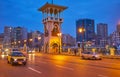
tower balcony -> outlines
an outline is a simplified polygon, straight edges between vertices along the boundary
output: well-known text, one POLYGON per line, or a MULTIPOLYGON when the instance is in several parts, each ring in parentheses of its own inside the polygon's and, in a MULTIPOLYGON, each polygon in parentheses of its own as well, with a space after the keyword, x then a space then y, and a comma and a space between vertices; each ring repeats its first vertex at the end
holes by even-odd
POLYGON ((59 18, 51 17, 46 17, 48 18, 44 18, 42 21, 43 23, 51 21, 57 22, 61 22, 62 23, 63 22, 63 18, 59 18))

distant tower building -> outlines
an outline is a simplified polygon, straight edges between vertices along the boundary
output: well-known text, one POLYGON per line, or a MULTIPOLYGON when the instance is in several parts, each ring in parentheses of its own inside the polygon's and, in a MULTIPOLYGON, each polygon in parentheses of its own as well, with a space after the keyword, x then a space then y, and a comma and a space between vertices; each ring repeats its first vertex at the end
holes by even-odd
POLYGON ((75 38, 68 34, 62 34, 62 45, 65 47, 71 47, 76 45, 76 41, 75 38))
POLYGON ((3 47, 3 43, 4 37, 4 33, 0 33, 0 52, 3 47))
POLYGON ((27 29, 23 27, 14 27, 14 41, 16 41, 27 40, 27 29))
POLYGON ((33 38, 32 44, 34 48, 38 48, 39 46, 39 42, 41 39, 41 35, 40 31, 36 31, 32 33, 32 40, 33 38))
POLYGON ((108 25, 104 23, 100 23, 98 24, 97 25, 97 35, 98 35, 102 38, 107 38, 108 36, 108 25))
POLYGON ((116 28, 117 28, 117 32, 120 32, 120 22, 119 22, 116 28))
POLYGON ((27 29, 24 27, 22 27, 22 40, 27 39, 29 37, 27 35, 28 33, 27 29))
POLYGON ((98 24, 97 25, 97 34, 98 40, 97 40, 99 45, 104 46, 107 44, 108 32, 108 25, 104 23, 100 23, 98 24))
POLYGON ((114 46, 120 47, 120 24, 119 22, 116 28, 116 32, 115 30, 111 35, 111 40, 112 44, 110 45, 116 45, 114 46))
POLYGON ((15 27, 14 30, 14 42, 16 42, 22 40, 22 28, 20 27, 15 27))
MULTIPOLYGON (((24 42, 22 41, 27 40, 27 29, 23 27, 14 27, 14 31, 13 35, 14 37, 13 41, 15 44, 13 45, 17 46, 19 43, 20 40, 21 43, 20 44, 24 42)), ((18 45, 20 46, 22 45, 18 45)))
POLYGON ((13 38, 12 34, 13 36, 13 27, 7 26, 5 26, 4 29, 4 36, 3 45, 4 43, 3 47, 6 48, 10 48, 11 46, 11 42, 13 38))
POLYGON ((90 19, 80 19, 76 21, 76 40, 77 42, 88 41, 93 41, 95 38, 95 31, 94 20, 90 19), (80 28, 84 28, 86 30, 82 32, 79 32, 79 30, 80 28))
POLYGON ((44 52, 52 53, 55 52, 59 52, 60 54, 61 50, 61 45, 62 47, 61 42, 61 25, 63 21, 63 20, 60 16, 61 12, 65 10, 67 7, 63 6, 56 5, 52 3, 53 4, 46 3, 45 5, 40 8, 39 7, 39 11, 42 11, 43 17, 42 21, 44 25, 44 52))
POLYGON ((38 31, 33 31, 35 32, 32 31, 28 33, 28 45, 30 49, 33 48, 39 49, 37 48, 41 49, 39 50, 43 49, 44 38, 44 34, 42 32, 38 31))

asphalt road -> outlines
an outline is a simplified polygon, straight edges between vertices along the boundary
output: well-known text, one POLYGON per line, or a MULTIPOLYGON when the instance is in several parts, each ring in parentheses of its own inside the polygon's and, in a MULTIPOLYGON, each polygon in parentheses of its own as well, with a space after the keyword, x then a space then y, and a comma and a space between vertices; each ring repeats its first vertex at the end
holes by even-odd
POLYGON ((42 54, 38 53, 36 54, 31 54, 27 55, 28 59, 27 65, 17 65, 13 66, 7 63, 5 56, 1 55, 0 60, 0 77, 120 77, 120 60, 118 59, 110 59, 94 60, 83 60, 79 57, 73 56, 55 55, 47 54, 42 54))

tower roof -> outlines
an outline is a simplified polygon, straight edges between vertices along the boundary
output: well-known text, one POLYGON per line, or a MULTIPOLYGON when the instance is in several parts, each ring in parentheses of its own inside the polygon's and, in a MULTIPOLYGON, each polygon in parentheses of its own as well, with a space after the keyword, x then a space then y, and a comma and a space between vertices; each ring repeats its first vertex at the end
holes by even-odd
POLYGON ((62 11, 66 9, 67 9, 67 7, 58 5, 46 3, 46 4, 42 6, 42 7, 37 10, 42 11, 43 11, 47 8, 49 7, 52 8, 60 9, 62 11))

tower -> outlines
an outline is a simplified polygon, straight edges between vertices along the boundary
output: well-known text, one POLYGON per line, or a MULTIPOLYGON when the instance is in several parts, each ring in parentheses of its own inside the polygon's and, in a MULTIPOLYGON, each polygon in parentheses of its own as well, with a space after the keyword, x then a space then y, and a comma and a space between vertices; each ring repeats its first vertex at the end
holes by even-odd
POLYGON ((42 13, 43 17, 42 22, 44 25, 44 52, 51 53, 59 52, 60 54, 61 50, 61 45, 62 47, 61 42, 61 25, 63 21, 63 18, 61 18, 60 14, 62 14, 60 13, 66 9, 68 8, 64 6, 61 6, 53 4, 46 3, 46 4, 42 6, 42 7, 37 10, 42 11, 42 13))

